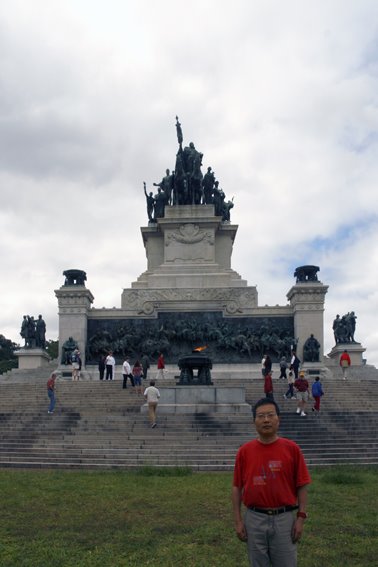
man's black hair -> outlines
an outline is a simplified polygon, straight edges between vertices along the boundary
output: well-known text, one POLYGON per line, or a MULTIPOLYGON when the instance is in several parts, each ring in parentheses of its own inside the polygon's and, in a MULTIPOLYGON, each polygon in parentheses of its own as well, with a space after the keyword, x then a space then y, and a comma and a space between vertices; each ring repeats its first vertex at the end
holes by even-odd
POLYGON ((256 419, 256 415, 257 409, 265 405, 266 405, 270 404, 275 406, 276 412, 278 417, 280 414, 280 410, 278 404, 273 400, 269 398, 262 398, 253 406, 252 411, 254 420, 256 419))

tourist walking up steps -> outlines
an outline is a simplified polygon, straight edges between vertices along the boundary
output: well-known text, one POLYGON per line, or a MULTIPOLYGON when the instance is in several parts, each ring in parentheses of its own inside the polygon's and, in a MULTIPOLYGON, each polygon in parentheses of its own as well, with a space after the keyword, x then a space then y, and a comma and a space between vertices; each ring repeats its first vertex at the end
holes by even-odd
POLYGON ((131 367, 129 361, 129 357, 126 357, 122 367, 123 381, 123 389, 127 389, 127 380, 129 377, 132 386, 134 389, 135 384, 133 375, 131 371, 131 367))
POLYGON ((294 384, 295 380, 294 375, 292 371, 289 371, 287 378, 288 385, 288 389, 286 393, 284 396, 285 399, 291 399, 295 398, 294 389, 294 384))
POLYGON ((298 378, 298 373, 301 360, 298 358, 295 351, 292 351, 292 355, 289 369, 293 371, 294 372, 295 380, 299 379, 298 378))
POLYGON ((143 370, 143 379, 146 380, 148 375, 148 370, 150 367, 150 362, 149 358, 147 354, 142 354, 141 358, 141 362, 143 370))
POLYGON ((115 359, 114 359, 112 351, 110 351, 107 357, 105 362, 106 366, 106 380, 112 380, 114 379, 115 369, 115 359))
POLYGON ((98 362, 99 378, 101 380, 105 379, 104 378, 106 364, 105 366, 105 356, 101 354, 98 362))
POLYGON ((48 414, 53 414, 56 402, 55 395, 55 386, 56 374, 54 373, 53 372, 47 382, 47 391, 50 402, 48 412, 48 414))
POLYGON ((274 398, 273 393, 273 389, 272 372, 270 369, 266 374, 264 378, 264 393, 266 397, 273 400, 274 398))
POLYGON ((307 515, 306 511, 307 499, 307 486, 311 480, 301 449, 294 441, 279 436, 280 413, 278 405, 274 401, 265 398, 257 402, 253 409, 253 419, 258 438, 243 444, 238 451, 235 463, 232 492, 232 501, 236 534, 239 539, 247 544, 249 564, 254 567, 297 567, 297 543, 301 540, 307 515), (243 519, 241 512, 242 501, 247 510, 243 519))
POLYGON ((164 378, 165 363, 163 353, 160 352, 159 355, 157 363, 157 374, 156 379, 160 379, 164 378))
POLYGON ((343 377, 345 381, 347 377, 347 371, 351 364, 351 360, 347 350, 344 350, 340 357, 340 365, 342 369, 343 377))
POLYGON ((315 377, 315 381, 312 385, 312 395, 314 399, 314 406, 312 407, 312 411, 317 412, 321 411, 320 410, 320 402, 321 398, 324 394, 320 380, 319 376, 315 377))
POLYGON ((272 369, 272 361, 269 355, 267 354, 265 357, 263 365, 263 376, 266 376, 272 369))
POLYGON ((303 417, 307 415, 305 412, 306 404, 309 398, 309 386, 308 382, 305 378, 305 372, 301 371, 299 374, 299 378, 294 382, 294 386, 297 392, 296 391, 297 404, 297 408, 296 413, 303 417))
POLYGON ((144 393, 144 397, 146 398, 148 404, 149 418, 151 428, 155 428, 157 426, 156 417, 156 413, 159 397, 160 399, 160 394, 159 390, 155 386, 155 380, 151 380, 149 387, 145 389, 144 393))
POLYGON ((76 348, 71 355, 72 375, 72 381, 79 381, 81 368, 81 356, 79 350, 76 348))
POLYGON ((132 373, 136 390, 137 395, 142 395, 142 376, 143 370, 142 366, 139 361, 140 360, 137 360, 134 365, 132 371, 132 373))
POLYGON ((286 380, 287 379, 287 375, 286 373, 288 365, 285 356, 283 356, 280 361, 280 374, 279 379, 281 379, 281 378, 286 380))

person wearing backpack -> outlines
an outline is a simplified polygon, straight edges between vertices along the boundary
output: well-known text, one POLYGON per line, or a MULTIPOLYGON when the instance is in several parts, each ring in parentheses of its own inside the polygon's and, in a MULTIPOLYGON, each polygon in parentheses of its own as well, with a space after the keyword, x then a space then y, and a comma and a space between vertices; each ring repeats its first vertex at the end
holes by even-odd
POLYGON ((294 371, 295 379, 296 380, 298 379, 298 375, 300 363, 301 362, 299 358, 297 356, 295 351, 292 351, 292 356, 290 364, 290 370, 294 371))
POLYGON ((291 399, 295 398, 294 389, 294 385, 295 379, 292 371, 289 371, 288 378, 287 376, 288 388, 288 389, 285 395, 284 393, 284 398, 287 399, 291 399))

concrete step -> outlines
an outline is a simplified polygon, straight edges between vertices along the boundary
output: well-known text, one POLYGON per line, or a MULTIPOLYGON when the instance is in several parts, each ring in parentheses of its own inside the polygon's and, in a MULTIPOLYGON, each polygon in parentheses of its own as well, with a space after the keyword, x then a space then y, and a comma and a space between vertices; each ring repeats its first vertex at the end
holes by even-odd
MULTIPOLYGON (((195 470, 232 470, 235 453, 240 445, 254 437, 251 414, 160 414, 158 426, 154 431, 149 428, 146 415, 139 410, 145 401, 130 389, 122 390, 120 381, 107 382, 62 380, 57 382, 57 408, 53 416, 47 415, 46 380, 38 377, 30 381, 11 382, 0 380, 0 466, 68 468, 135 468, 145 464, 163 466, 189 466, 195 470)), ((281 398, 287 387, 284 381, 274 381, 276 396, 281 408, 281 435, 294 439, 301 446, 310 465, 327 466, 342 463, 368 464, 378 462, 378 446, 374 441, 378 423, 378 392, 376 379, 371 379, 372 371, 368 369, 364 378, 344 381, 329 373, 323 383, 326 390, 320 415, 313 415, 308 405, 308 415, 302 419, 295 412, 297 402, 281 398)), ((263 395, 260 368, 256 364, 253 369, 214 369, 214 382, 223 386, 232 384, 245 387, 246 398, 251 404, 263 395)), ((172 374, 159 388, 176 384, 172 374)))

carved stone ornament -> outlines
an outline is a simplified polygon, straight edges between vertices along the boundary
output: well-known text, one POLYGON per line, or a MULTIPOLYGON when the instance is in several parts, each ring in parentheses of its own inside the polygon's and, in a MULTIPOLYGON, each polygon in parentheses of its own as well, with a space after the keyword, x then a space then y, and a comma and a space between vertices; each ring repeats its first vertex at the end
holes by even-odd
POLYGON ((180 225, 178 230, 168 235, 166 241, 166 246, 170 245, 174 241, 179 242, 185 244, 194 244, 203 241, 205 241, 214 246, 214 236, 211 231, 200 229, 198 225, 191 223, 180 225))
POLYGON ((171 302, 181 303, 186 301, 209 302, 215 302, 223 304, 223 307, 228 314, 241 313, 245 307, 249 308, 257 306, 257 295, 256 291, 232 288, 228 289, 217 288, 213 289, 179 289, 133 290, 129 293, 125 294, 127 308, 135 310, 142 314, 151 315, 162 303, 171 302))

